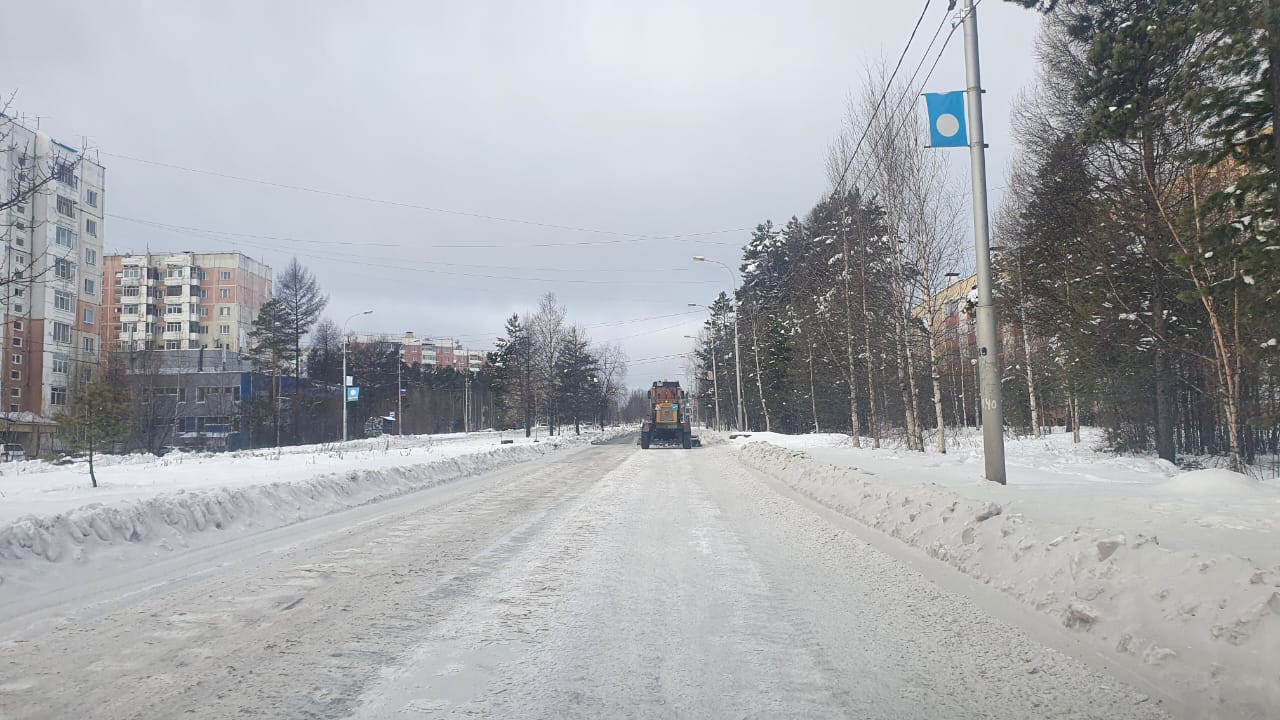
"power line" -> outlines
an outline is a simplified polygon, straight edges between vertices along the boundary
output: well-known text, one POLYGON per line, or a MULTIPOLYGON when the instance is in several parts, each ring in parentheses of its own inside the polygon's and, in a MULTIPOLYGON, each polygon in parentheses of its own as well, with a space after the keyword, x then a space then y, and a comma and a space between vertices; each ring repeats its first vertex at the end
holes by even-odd
MULTIPOLYGON (((681 240, 694 237, 747 231, 747 228, 738 228, 664 235, 624 232, 595 228, 559 224, 430 206, 407 202, 248 177, 197 168, 121 154, 101 151, 103 155, 138 163, 229 180, 324 196, 462 217, 576 232, 614 236, 622 239, 606 243, 551 243, 531 246, 542 247, 561 245, 613 244, 648 240, 681 240)), ((479 248, 502 247, 496 245, 460 244, 435 247, 472 247, 479 248)))
POLYGON ((886 84, 885 88, 873 109, 872 115, 867 125, 846 162, 844 167, 836 184, 837 187, 842 187, 844 180, 870 129, 871 124, 875 119, 887 96, 894 80, 911 46, 932 1, 926 0, 919 16, 886 84))
MULTIPOLYGON (((247 238, 304 244, 375 247, 384 248, 430 247, 452 247, 435 245, 407 245, 403 243, 366 243, 358 241, 328 241, 218 230, 173 224, 108 213, 107 217, 114 219, 196 237, 219 239, 223 237, 247 238)), ((647 272, 689 272, 691 268, 560 268, 482 264, 454 263, 431 261, 426 264, 453 267, 459 267, 564 272, 624 272, 628 273, 647 272)), ((259 245, 263 249, 277 249, 259 245)))
MULTIPOLYGON (((619 279, 554 278, 456 271, 390 261, 386 262, 375 262, 357 259, 347 256, 338 257, 313 252, 308 254, 308 258, 342 263, 345 267, 365 267, 383 270, 391 270, 419 272, 450 276, 494 280, 537 282, 555 284, 611 285, 708 285, 717 284, 715 280, 619 279)), ((233 240, 214 236, 212 238, 228 245, 252 248, 259 250, 274 248, 243 240, 233 240)), ((202 236, 197 232, 187 232, 194 236, 202 236)), ((583 270, 592 273, 596 270, 583 270)), ((486 268, 491 266, 479 266, 486 268)))

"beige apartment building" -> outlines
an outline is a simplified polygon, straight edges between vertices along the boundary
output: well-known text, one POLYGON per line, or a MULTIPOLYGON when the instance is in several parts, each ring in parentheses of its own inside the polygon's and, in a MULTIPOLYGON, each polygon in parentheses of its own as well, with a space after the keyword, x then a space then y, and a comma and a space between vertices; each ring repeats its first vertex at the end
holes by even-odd
POLYGON ((240 253, 199 253, 183 252, 109 255, 104 258, 104 274, 110 284, 106 310, 109 320, 104 326, 103 353, 122 350, 155 350, 224 349, 233 352, 245 352, 249 346, 248 335, 261 308, 272 297, 272 271, 270 267, 240 253))
POLYGON ((103 323, 103 256, 105 189, 105 169, 91 154, 52 139, 48 134, 7 116, 0 115, 0 186, 3 193, 3 209, 0 213, 0 275, 0 300, 5 318, 0 325, 0 347, 3 363, 0 390, 6 424, 29 417, 27 413, 46 418, 66 407, 70 393, 97 373, 102 352, 100 336, 103 323))

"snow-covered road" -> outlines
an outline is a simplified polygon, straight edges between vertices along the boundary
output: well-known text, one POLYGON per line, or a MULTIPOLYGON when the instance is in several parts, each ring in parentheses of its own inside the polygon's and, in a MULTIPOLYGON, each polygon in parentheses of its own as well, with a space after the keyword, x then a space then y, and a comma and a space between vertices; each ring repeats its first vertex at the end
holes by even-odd
POLYGON ((390 500, 173 556, 143 569, 45 597, 25 598, 17 616, 0 616, 0 718, 342 717, 381 718, 472 717, 547 718, 666 717, 1049 718, 1162 718, 1168 708, 1151 688, 1135 689, 1094 666, 1060 653, 1015 626, 1022 616, 993 617, 990 609, 927 579, 917 569, 863 541, 859 531, 802 503, 738 462, 732 447, 642 451, 626 442, 572 450, 390 500))

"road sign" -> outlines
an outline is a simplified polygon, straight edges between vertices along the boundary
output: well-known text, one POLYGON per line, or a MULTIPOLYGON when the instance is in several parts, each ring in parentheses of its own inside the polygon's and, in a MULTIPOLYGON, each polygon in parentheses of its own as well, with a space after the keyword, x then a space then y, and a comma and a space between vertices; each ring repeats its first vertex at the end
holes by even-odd
POLYGON ((360 391, 360 386, 349 386, 346 390, 346 398, 347 402, 359 401, 360 391))

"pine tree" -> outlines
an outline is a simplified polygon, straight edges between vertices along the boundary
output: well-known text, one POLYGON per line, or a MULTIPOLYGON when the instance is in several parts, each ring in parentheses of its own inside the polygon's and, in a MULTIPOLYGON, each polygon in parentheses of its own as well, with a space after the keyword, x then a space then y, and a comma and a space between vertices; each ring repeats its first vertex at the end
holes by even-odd
POLYGON ((301 385, 304 339, 318 320, 328 301, 328 296, 323 294, 314 275, 297 261, 296 256, 277 278, 275 296, 281 312, 281 330, 289 340, 294 380, 294 427, 297 428, 300 405, 297 401, 301 385))
POLYGON ((95 452, 104 445, 122 440, 131 433, 130 412, 130 397, 123 377, 119 374, 110 375, 103 374, 75 392, 71 399, 66 411, 55 415, 54 419, 66 435, 66 443, 73 448, 87 449, 91 487, 98 487, 94 466, 95 452))
POLYGON ((597 394, 599 390, 599 362, 591 350, 590 341, 582 327, 575 325, 564 332, 557 361, 556 374, 559 381, 561 409, 573 419, 575 434, 580 434, 582 418, 595 407, 597 394))
POLYGON ((282 419, 280 414, 282 377, 295 362, 291 317, 279 300, 271 300, 262 306, 251 330, 248 334, 249 346, 248 354, 259 372, 269 375, 272 379, 271 399, 275 441, 276 446, 280 446, 282 430, 282 419))

